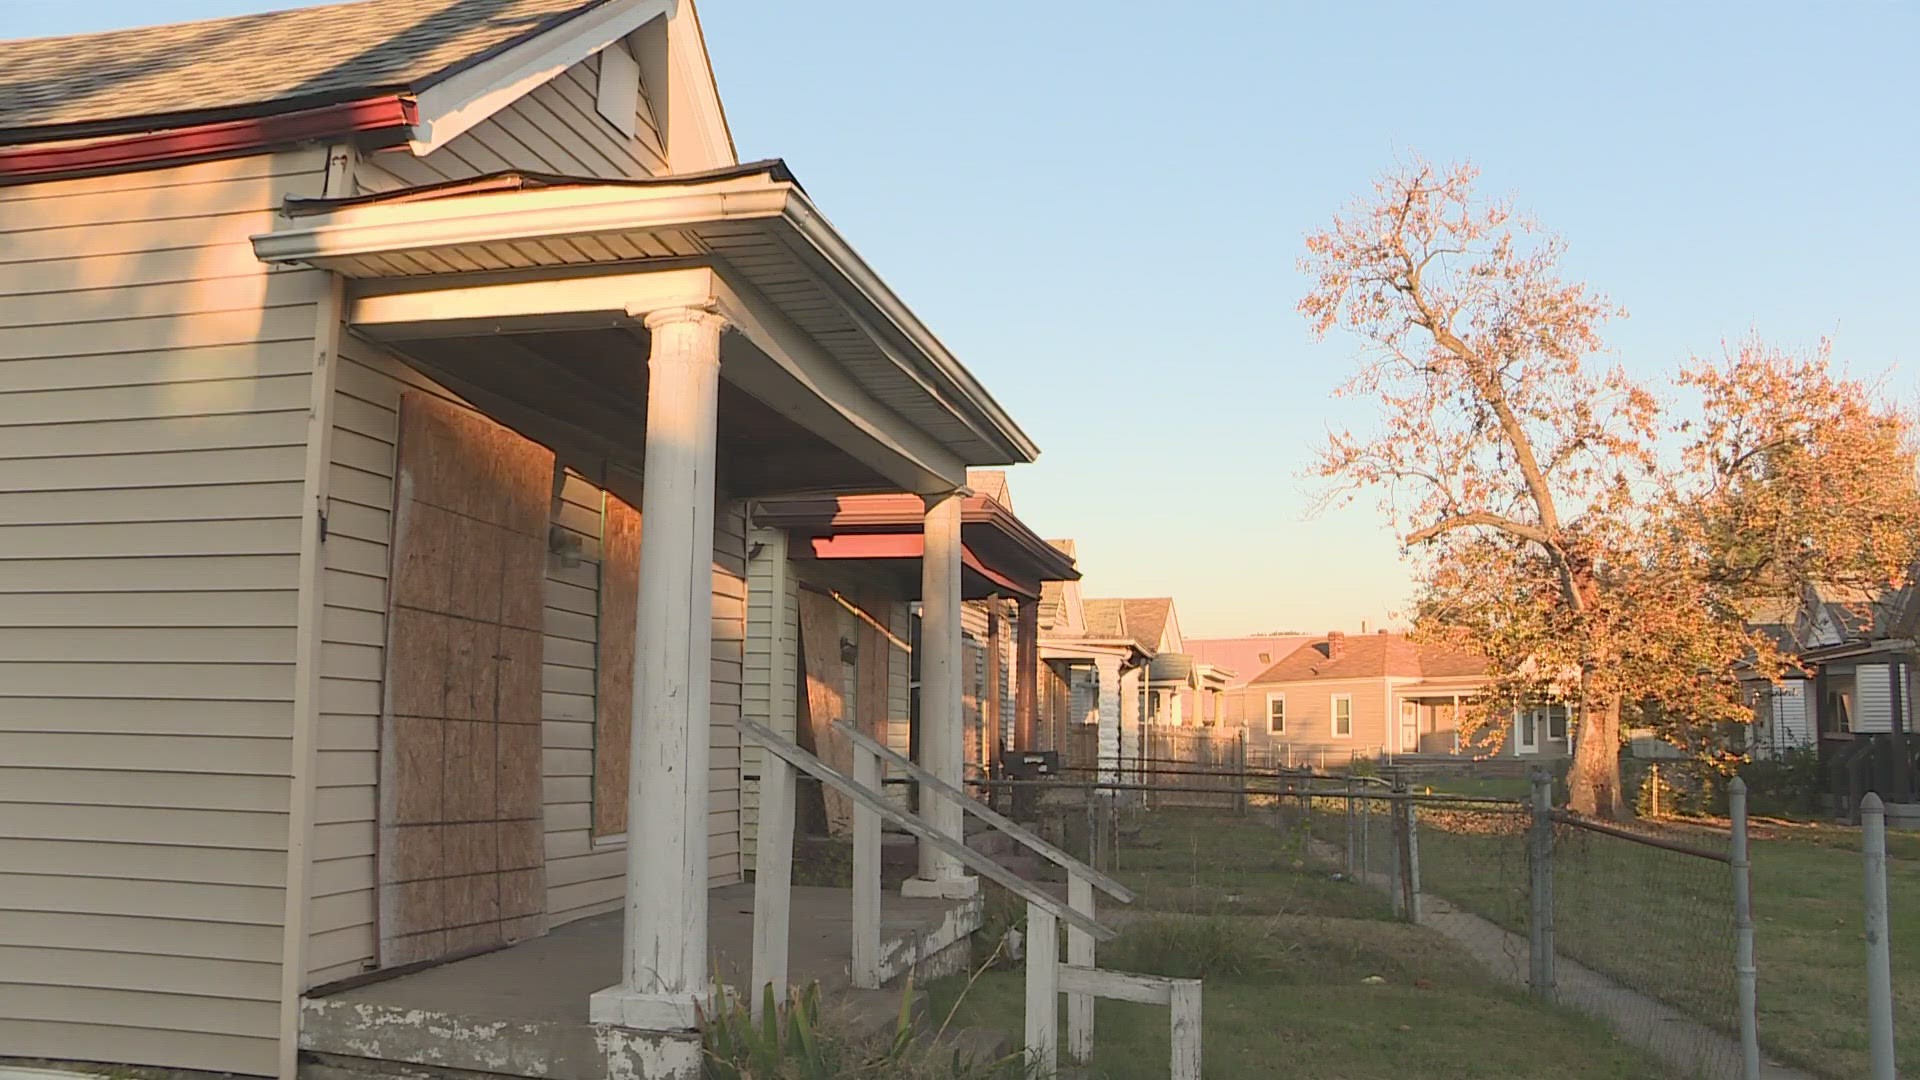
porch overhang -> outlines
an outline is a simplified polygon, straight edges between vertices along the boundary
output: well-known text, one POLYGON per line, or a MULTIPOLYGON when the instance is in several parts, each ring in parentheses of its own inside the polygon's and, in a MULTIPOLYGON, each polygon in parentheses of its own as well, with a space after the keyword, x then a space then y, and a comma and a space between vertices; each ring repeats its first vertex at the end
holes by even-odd
POLYGON ((333 270, 349 280, 350 321, 358 332, 393 342, 590 328, 635 330, 649 306, 707 306, 718 310, 753 348, 728 351, 722 377, 863 460, 906 489, 931 495, 961 485, 965 466, 1033 461, 1038 448, 816 210, 781 162, 773 161, 702 174, 619 181, 513 173, 345 199, 288 200, 280 227, 252 239, 258 258, 333 270))
POLYGON ((1105 659, 1119 659, 1123 669, 1144 666, 1152 658, 1131 639, 1042 639, 1040 643, 1040 656, 1042 660, 1072 665, 1092 663, 1105 659))
MULTIPOLYGON (((904 580, 916 579, 924 547, 924 504, 909 493, 763 500, 755 508, 754 519, 760 525, 785 529, 796 536, 803 554, 822 561, 853 561, 875 566, 892 560, 904 580)), ((1038 600, 1043 582, 1079 579, 1073 560, 1048 544, 995 499, 976 492, 966 497, 962 505, 963 598, 976 600, 999 594, 1013 599, 1038 600)))

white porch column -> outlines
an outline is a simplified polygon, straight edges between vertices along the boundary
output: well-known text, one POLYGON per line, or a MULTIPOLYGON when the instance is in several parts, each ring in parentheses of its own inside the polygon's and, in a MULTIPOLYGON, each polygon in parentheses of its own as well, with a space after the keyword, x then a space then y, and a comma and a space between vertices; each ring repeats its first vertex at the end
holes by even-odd
POLYGON ((1122 658, 1102 655, 1095 659, 1097 678, 1098 756, 1099 778, 1102 783, 1115 783, 1121 780, 1120 765, 1123 758, 1137 762, 1139 755, 1138 738, 1130 738, 1122 723, 1122 658))
POLYGON ((644 321, 651 335, 645 452, 632 718, 622 983, 591 996, 592 1021, 645 1029, 695 1028, 695 1003, 707 994, 708 734, 710 719, 711 585, 720 337, 726 322, 708 310, 677 308, 652 312, 644 321))
MULTIPOLYGON (((1137 760, 1144 752, 1144 685, 1147 672, 1143 665, 1127 669, 1120 677, 1119 704, 1119 729, 1121 733, 1121 753, 1123 757, 1130 755, 1137 760)), ((1122 778, 1134 782, 1144 781, 1147 777, 1136 768, 1134 775, 1122 778)))
MULTIPOLYGON (((920 764, 950 785, 963 786, 964 741, 962 699, 962 656, 961 599, 962 545, 961 530, 964 490, 925 499, 920 664, 920 764)), ((902 884, 905 896, 961 898, 975 894, 979 880, 967 874, 962 863, 923 841, 919 847, 918 874, 902 884)), ((923 796, 920 813, 941 833, 960 841, 964 838, 964 810, 947 799, 923 796)))

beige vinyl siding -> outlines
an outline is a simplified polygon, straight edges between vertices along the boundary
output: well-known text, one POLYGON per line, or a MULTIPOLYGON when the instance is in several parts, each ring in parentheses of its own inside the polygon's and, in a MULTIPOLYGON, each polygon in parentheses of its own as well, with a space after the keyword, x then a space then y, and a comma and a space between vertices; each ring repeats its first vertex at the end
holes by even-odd
POLYGON ((555 524, 579 545, 577 565, 565 566, 559 558, 548 559, 542 703, 548 923, 550 927, 601 909, 605 898, 595 893, 583 903, 578 885, 623 872, 623 855, 602 842, 597 853, 591 836, 601 558, 606 492, 570 470, 555 503, 555 524))
MULTIPOLYGON (((400 394, 408 387, 459 398, 380 346, 350 334, 343 337, 337 391, 331 510, 336 537, 329 540, 320 750, 320 823, 316 828, 315 905, 330 901, 334 918, 316 922, 309 963, 310 983, 328 982, 364 970, 375 956, 373 816, 385 631, 388 525, 400 394), (365 820, 328 820, 329 806, 342 815, 364 811, 365 820)), ((554 521, 581 542, 578 566, 548 558, 543 677, 543 775, 548 926, 613 909, 620 902, 624 882, 625 846, 591 840, 591 793, 602 489, 589 480, 603 469, 598 461, 575 461, 554 504, 554 521)), ((738 505, 724 501, 716 514, 713 775, 710 808, 713 879, 718 884, 739 879, 737 717, 745 602, 743 529, 738 505)))
MULTIPOLYGON (((889 678, 887 743, 896 753, 911 757, 911 719, 912 687, 911 652, 896 648, 889 667, 889 678)), ((912 644, 912 601, 894 600, 889 603, 887 621, 890 632, 898 641, 912 644)), ((909 809, 911 804, 910 788, 896 784, 886 788, 890 798, 901 810, 909 809)), ((899 776, 905 771, 889 765, 885 771, 888 776, 899 776)))
MULTIPOLYGON (((283 196, 322 194, 325 154, 316 148, 145 172, 0 188, 0 893, 0 1048, 10 1054, 256 1074, 274 1071, 289 805, 301 492, 316 305, 326 276, 310 271, 270 272, 254 258, 247 237, 270 228, 283 196)), ((328 799, 322 814, 351 816, 353 809, 328 799)))
MULTIPOLYGON (((784 536, 777 530, 755 528, 749 531, 749 546, 761 544, 762 554, 748 561, 748 583, 747 631, 743 649, 743 715, 791 736, 796 714, 797 645, 799 633, 798 608, 798 579, 790 569, 782 576, 785 599, 782 610, 786 627, 781 642, 782 670, 789 674, 776 684, 774 680, 771 625, 775 558, 785 558, 784 536)), ((742 861, 754 858, 759 820, 759 781, 742 780, 742 861)), ((742 774, 758 775, 765 764, 763 753, 758 747, 748 744, 742 746, 742 774)))
POLYGON ((1323 759, 1329 764, 1345 765, 1352 756, 1378 758, 1384 754, 1388 732, 1389 683, 1384 677, 1365 679, 1319 680, 1302 682, 1252 684, 1228 693, 1240 696, 1242 713, 1250 719, 1246 726, 1249 753, 1259 760, 1285 762, 1290 747, 1294 764, 1317 765, 1323 759), (1287 730, 1283 736, 1268 733, 1266 719, 1268 693, 1285 693, 1287 730), (1333 697, 1348 694, 1352 702, 1352 737, 1333 736, 1333 697))
POLYGON ((745 503, 724 499, 716 512, 713 581, 712 663, 713 672, 709 791, 709 874, 714 886, 735 882, 742 879, 741 743, 738 722, 742 710, 747 609, 747 555, 745 503))
MULTIPOLYGON (((510 170, 608 178, 641 177, 666 173, 662 145, 644 93, 640 95, 635 137, 630 138, 597 112, 596 101, 600 57, 595 54, 422 159, 403 149, 370 155, 363 159, 356 178, 365 191, 382 191, 510 170)), ((609 48, 627 48, 623 42, 609 48)))

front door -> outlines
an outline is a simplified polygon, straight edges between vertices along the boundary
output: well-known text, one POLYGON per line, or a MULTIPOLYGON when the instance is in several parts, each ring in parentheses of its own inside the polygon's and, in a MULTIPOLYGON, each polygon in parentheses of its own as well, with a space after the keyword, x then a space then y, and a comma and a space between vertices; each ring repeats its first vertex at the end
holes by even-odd
POLYGON ((1401 701, 1400 706, 1400 750, 1405 753, 1413 753, 1419 751, 1419 705, 1412 701, 1401 701))

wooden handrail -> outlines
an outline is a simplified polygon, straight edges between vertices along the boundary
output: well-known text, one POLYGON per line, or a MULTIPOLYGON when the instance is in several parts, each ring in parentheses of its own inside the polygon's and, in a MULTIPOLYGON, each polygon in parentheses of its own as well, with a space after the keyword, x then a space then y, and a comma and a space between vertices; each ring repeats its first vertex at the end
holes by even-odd
POLYGON ((792 741, 761 724, 743 717, 737 721, 741 731, 794 767, 835 788, 888 821, 936 847, 1048 913, 1102 941, 1112 940, 1118 932, 1084 915, 960 841, 947 837, 916 815, 899 810, 882 795, 844 775, 792 741))
POLYGON ((1084 863, 1015 822, 973 798, 905 756, 901 755, 842 721, 835 720, 833 726, 860 746, 878 756, 881 760, 906 770, 911 777, 933 792, 961 805, 963 809, 1047 859, 1081 877, 1102 891, 1124 903, 1132 903, 1136 895, 1116 880, 1084 863))

